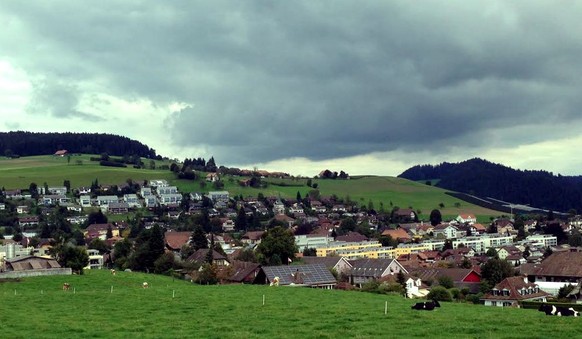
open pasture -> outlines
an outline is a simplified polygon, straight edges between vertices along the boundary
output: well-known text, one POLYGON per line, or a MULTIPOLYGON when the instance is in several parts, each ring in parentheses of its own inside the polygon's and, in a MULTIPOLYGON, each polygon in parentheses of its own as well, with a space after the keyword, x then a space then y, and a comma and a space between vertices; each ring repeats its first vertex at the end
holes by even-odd
POLYGON ((70 160, 66 157, 42 156, 23 157, 16 159, 0 159, 0 186, 9 189, 18 189, 27 188, 33 182, 40 186, 46 183, 52 186, 62 186, 64 180, 70 180, 72 187, 90 186, 96 178, 102 184, 123 184, 130 178, 137 182, 153 179, 173 179, 173 174, 167 170, 136 169, 131 167, 121 168, 100 166, 97 162, 89 161, 90 155, 82 155, 80 156, 71 156, 70 160))
POLYGON ((0 295, 2 302, 0 317, 2 336, 8 338, 67 338, 71 337, 118 338, 136 337, 151 338, 175 338, 180 337, 203 338, 573 338, 579 336, 580 318, 550 317, 541 312, 529 309, 505 309, 458 303, 443 303, 441 308, 431 312, 412 310, 411 306, 415 301, 392 295, 381 295, 361 292, 300 288, 239 285, 201 286, 163 276, 124 272, 111 275, 107 270, 88 271, 82 276, 62 276, 27 278, 19 282, 0 282, 0 295), (63 282, 71 283, 70 291, 62 291, 63 282), (149 289, 141 288, 144 281, 148 281, 149 289), (384 313, 385 302, 388 302, 388 312, 384 313))

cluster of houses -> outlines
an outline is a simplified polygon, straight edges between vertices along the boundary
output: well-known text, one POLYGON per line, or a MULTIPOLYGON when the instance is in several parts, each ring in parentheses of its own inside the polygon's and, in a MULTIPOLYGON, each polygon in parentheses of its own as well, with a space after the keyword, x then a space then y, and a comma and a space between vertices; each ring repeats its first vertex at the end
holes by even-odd
MULTIPOLYGON (((199 213, 206 208, 210 217, 219 218, 223 233, 215 236, 214 241, 221 244, 226 254, 213 253, 213 261, 221 269, 221 279, 225 282, 241 282, 261 284, 272 284, 277 276, 277 284, 330 288, 337 287, 339 276, 354 286, 361 286, 372 280, 393 280, 400 274, 405 276, 407 297, 423 297, 442 276, 450 277, 456 287, 478 292, 481 280, 480 265, 488 260, 487 252, 494 249, 498 257, 511 263, 522 275, 504 280, 482 298, 485 305, 508 306, 523 300, 546 300, 566 284, 577 286, 582 276, 582 252, 575 248, 559 248, 556 236, 535 233, 536 221, 526 221, 523 229, 530 234, 521 241, 516 240, 518 232, 510 218, 494 219, 495 234, 490 232, 491 225, 484 226, 471 214, 459 214, 455 220, 434 225, 424 222, 414 222, 419 219, 413 209, 400 209, 392 211, 394 219, 398 221, 398 228, 382 228, 379 215, 355 210, 330 198, 310 200, 308 204, 295 200, 286 201, 276 197, 232 199, 227 191, 212 191, 204 195, 213 205, 205 208, 202 193, 189 193, 189 204, 184 208, 182 201, 186 196, 165 180, 151 180, 134 194, 92 196, 89 189, 78 189, 78 199, 72 198, 66 187, 39 188, 38 205, 48 207, 57 205, 66 207, 75 214, 68 219, 72 222, 81 223, 87 219, 81 212, 86 208, 98 208, 109 214, 122 214, 137 208, 164 207, 170 219, 174 219, 182 213, 199 213), (303 223, 313 225, 311 234, 297 234, 295 238, 302 264, 271 267, 236 260, 243 248, 255 248, 260 242, 263 231, 247 231, 238 242, 233 239, 234 221, 242 209, 246 214, 272 218, 295 230, 303 223), (385 246, 381 241, 353 231, 336 236, 344 217, 352 217, 358 224, 364 222, 373 230, 397 242, 396 246, 385 246), (303 250, 313 250, 316 256, 302 256, 303 250), (544 254, 549 247, 555 252, 544 260, 544 254)), ((55 264, 47 254, 48 242, 44 238, 36 248, 28 246, 26 237, 19 243, 6 239, 0 249, 1 268, 4 273, 16 270, 13 263, 28 257, 32 262, 43 256, 51 264, 42 264, 48 267, 55 264)), ((113 243, 122 238, 123 223, 90 224, 83 232, 87 240, 98 238, 113 243)), ((25 202, 17 207, 19 225, 24 229, 38 225, 38 216, 30 214, 30 205, 25 203, 31 196, 18 190, 4 192, 5 198, 25 202)), ((182 248, 189 243, 191 233, 175 231, 168 227, 165 236, 166 250, 179 256, 182 248)), ((104 263, 103 255, 91 249, 89 269, 103 268, 104 263)), ((193 262, 204 262, 208 250, 200 249, 186 260, 193 262)), ((566 233, 581 226, 576 221, 560 225, 566 233)), ((38 268, 40 264, 19 265, 19 267, 38 268)), ((213 174, 206 179, 211 181, 220 180, 213 174)), ((0 209, 6 208, 5 204, 0 204, 0 209)))

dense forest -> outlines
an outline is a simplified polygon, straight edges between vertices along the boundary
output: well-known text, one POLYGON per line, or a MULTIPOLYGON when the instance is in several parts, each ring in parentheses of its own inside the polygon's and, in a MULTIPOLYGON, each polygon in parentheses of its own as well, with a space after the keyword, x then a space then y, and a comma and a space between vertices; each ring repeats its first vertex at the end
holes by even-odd
POLYGON ((489 197, 517 204, 526 204, 533 207, 565 212, 574 209, 578 212, 582 211, 582 176, 563 176, 544 171, 517 170, 498 164, 492 163, 482 159, 475 158, 459 163, 443 163, 435 166, 431 165, 417 165, 403 172, 399 177, 416 181, 437 181, 436 186, 442 188, 483 197, 489 197))
POLYGON ((91 133, 41 133, 21 131, 13 131, 11 132, 0 132, 0 154, 10 157, 41 155, 53 154, 58 150, 66 150, 70 153, 100 154, 105 153, 116 156, 133 155, 149 158, 159 158, 156 154, 155 150, 137 141, 121 136, 109 134, 91 133))

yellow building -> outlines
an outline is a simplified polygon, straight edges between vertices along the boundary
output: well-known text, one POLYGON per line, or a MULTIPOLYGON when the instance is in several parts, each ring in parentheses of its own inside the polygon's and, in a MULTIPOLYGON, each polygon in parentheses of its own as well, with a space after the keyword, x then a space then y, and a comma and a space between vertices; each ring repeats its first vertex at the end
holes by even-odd
POLYGON ((423 251, 427 251, 431 250, 430 246, 427 244, 400 244, 399 246, 394 249, 396 258, 400 257, 401 255, 405 255, 422 252, 423 251))
POLYGON ((320 247, 316 248, 316 254, 318 257, 337 256, 345 257, 347 259, 367 258, 371 259, 386 258, 394 258, 395 252, 394 248, 390 247, 383 247, 381 243, 369 241, 363 241, 361 242, 332 242, 328 245, 324 247, 320 247))

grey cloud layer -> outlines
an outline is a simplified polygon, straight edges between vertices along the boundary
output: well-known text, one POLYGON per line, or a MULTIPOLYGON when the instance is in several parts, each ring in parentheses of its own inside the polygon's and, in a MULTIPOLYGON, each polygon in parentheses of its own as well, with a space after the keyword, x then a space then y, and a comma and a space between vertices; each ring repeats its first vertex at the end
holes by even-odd
POLYGON ((582 7, 559 8, 553 1, 534 1, 521 4, 491 1, 421 2, 400 1, 355 3, 346 1, 314 2, 262 2, 144 2, 137 1, 87 6, 79 2, 53 3, 49 6, 31 2, 4 4, 0 15, 11 19, 10 34, 0 34, 0 43, 12 43, 15 49, 7 55, 32 75, 45 78, 43 90, 34 92, 36 112, 49 112, 60 117, 75 111, 82 83, 97 82, 120 98, 148 97, 156 103, 183 102, 191 105, 166 120, 176 146, 206 146, 217 158, 236 163, 260 162, 301 155, 312 159, 327 159, 388 150, 447 152, 451 147, 486 148, 492 146, 519 145, 556 137, 555 133, 523 133, 550 124, 570 123, 571 129, 560 129, 560 137, 578 133, 581 121, 578 115, 582 48, 578 15, 582 7), (17 44, 12 34, 20 34, 26 45, 17 44), (516 133, 499 133, 510 125, 516 133), (50 101, 56 91, 60 99, 50 101))

